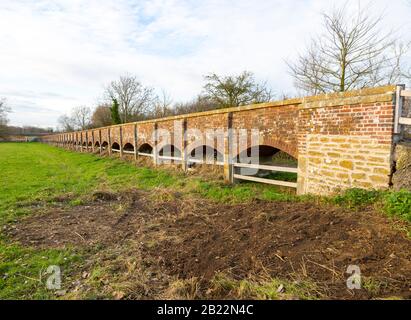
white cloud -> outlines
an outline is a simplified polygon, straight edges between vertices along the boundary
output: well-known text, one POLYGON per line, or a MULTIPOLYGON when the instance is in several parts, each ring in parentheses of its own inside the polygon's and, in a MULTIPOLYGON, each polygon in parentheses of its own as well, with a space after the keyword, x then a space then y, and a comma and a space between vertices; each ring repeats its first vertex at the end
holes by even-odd
MULTIPOLYGON (((102 92, 104 84, 125 72, 134 73, 146 84, 167 90, 176 101, 190 99, 201 90, 204 73, 215 72, 225 74, 239 72, 246 69, 254 72, 259 80, 266 80, 279 93, 292 91, 293 87, 284 60, 295 56, 321 27, 321 19, 319 13, 333 5, 327 0, 299 0, 221 1, 141 0, 137 1, 115 0, 7 1, 1 0, 0 8, 0 96, 6 96, 14 111, 10 117, 14 125, 31 124, 44 126, 55 125, 57 117, 77 105, 94 105, 102 92)), ((386 11, 385 22, 388 28, 396 28, 405 35, 409 37, 411 8, 405 0, 375 0, 370 10, 377 12, 386 11)))

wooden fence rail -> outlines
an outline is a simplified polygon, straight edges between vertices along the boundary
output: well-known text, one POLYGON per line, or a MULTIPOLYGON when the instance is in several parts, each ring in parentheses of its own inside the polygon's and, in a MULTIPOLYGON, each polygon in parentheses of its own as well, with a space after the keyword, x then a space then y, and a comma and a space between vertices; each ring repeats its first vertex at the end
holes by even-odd
MULTIPOLYGON (((249 176, 238 174, 233 174, 233 178, 236 179, 256 182, 275 185, 284 186, 293 188, 297 188, 297 182, 292 182, 276 180, 257 177, 253 176, 249 176)), ((298 169, 294 167, 286 167, 274 166, 254 164, 234 163, 233 166, 234 167, 255 169, 280 172, 298 173, 298 169)))

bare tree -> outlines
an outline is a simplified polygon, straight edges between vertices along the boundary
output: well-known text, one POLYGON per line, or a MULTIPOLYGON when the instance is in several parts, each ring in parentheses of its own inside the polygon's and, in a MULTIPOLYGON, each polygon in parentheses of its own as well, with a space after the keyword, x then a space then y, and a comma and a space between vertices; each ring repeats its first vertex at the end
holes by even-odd
POLYGON ((175 115, 186 114, 190 113, 207 111, 215 109, 219 108, 218 107, 218 105, 203 95, 198 95, 198 96, 190 101, 186 102, 181 102, 174 105, 173 112, 175 115))
POLYGON ((112 124, 112 120, 110 108, 110 105, 106 104, 100 104, 102 105, 97 106, 92 115, 91 120, 92 125, 94 128, 108 126, 112 124))
POLYGON ((314 94, 343 91, 398 82, 404 78, 403 65, 403 57, 407 48, 394 39, 392 32, 383 32, 380 26, 382 18, 370 16, 367 12, 359 7, 355 15, 349 12, 346 4, 340 8, 335 8, 329 13, 323 13, 324 33, 312 41, 305 54, 300 55, 295 63, 288 63, 290 72, 293 77, 297 89, 309 94, 314 94))
POLYGON ((233 107, 250 104, 266 102, 270 101, 273 97, 271 90, 267 86, 265 82, 260 84, 256 82, 252 73, 245 71, 236 76, 230 76, 222 77, 214 73, 205 76, 206 83, 204 87, 204 97, 215 103, 218 108, 233 107))
POLYGON ((58 118, 58 126, 61 131, 65 132, 69 132, 74 131, 75 127, 75 126, 73 118, 67 115, 63 115, 58 118))
POLYGON ((82 130, 86 129, 90 127, 91 119, 91 109, 88 107, 84 106, 80 106, 75 108, 72 110, 72 115, 71 117, 75 126, 78 128, 82 130))
POLYGON ((110 101, 117 98, 120 108, 120 116, 123 123, 141 118, 146 114, 153 105, 155 97, 153 88, 145 87, 137 80, 136 76, 129 75, 125 75, 120 77, 118 81, 113 81, 106 87, 106 98, 110 101))
POLYGON ((8 106, 7 106, 5 98, 0 98, 0 126, 6 126, 8 122, 7 114, 12 111, 11 110, 8 106))
POLYGON ((161 90, 161 94, 157 96, 153 105, 153 109, 150 115, 154 118, 159 118, 168 116, 173 115, 172 102, 173 102, 170 96, 165 90, 161 90))
POLYGON ((6 133, 7 129, 8 120, 7 115, 12 110, 7 106, 6 101, 6 99, 2 98, 0 98, 0 136, 4 135, 6 133))

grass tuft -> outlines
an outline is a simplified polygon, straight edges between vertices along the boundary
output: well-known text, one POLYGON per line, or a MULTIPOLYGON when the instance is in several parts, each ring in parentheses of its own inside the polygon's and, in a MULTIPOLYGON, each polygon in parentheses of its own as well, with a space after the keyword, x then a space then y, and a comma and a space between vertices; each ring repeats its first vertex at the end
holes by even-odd
POLYGON ((411 192, 404 190, 396 192, 391 192, 386 195, 384 199, 384 210, 388 215, 392 216, 396 216, 407 221, 411 222, 411 192))
POLYGON ((367 190, 355 188, 345 191, 342 195, 338 195, 333 198, 333 202, 338 205, 346 207, 352 209, 360 209, 371 204, 373 204, 378 201, 381 197, 381 192, 374 190, 367 190))
POLYGON ((243 300, 246 299, 269 300, 290 299, 314 299, 319 298, 318 291, 314 283, 308 280, 300 281, 291 281, 283 279, 271 278, 266 277, 260 278, 249 278, 240 280, 236 280, 223 273, 219 273, 211 280, 210 292, 218 297, 222 297, 229 296, 230 298, 243 300))

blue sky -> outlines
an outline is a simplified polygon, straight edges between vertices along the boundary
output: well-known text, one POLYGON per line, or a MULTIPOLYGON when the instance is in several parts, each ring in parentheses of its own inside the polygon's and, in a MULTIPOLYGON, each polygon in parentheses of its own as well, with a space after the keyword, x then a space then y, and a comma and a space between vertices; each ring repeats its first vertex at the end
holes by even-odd
MULTIPOLYGON (((101 97, 105 84, 125 73, 135 73, 144 84, 168 92, 175 102, 190 99, 200 92, 203 84, 203 75, 212 72, 223 74, 239 73, 243 70, 253 71, 259 80, 265 81, 280 95, 294 90, 284 60, 294 58, 321 28, 321 12, 333 6, 333 0, 255 0, 218 1, 214 0, 197 1, 167 0, 134 1, 128 0, 63 0, 59 1, 39 0, 0 0, 0 97, 6 97, 14 112, 9 116, 11 124, 20 125, 55 126, 59 116, 80 105, 96 106, 101 97)), ((411 0, 375 0, 364 4, 371 3, 370 12, 385 13, 384 25, 395 30, 406 40, 411 40, 411 0)))

